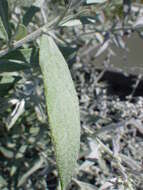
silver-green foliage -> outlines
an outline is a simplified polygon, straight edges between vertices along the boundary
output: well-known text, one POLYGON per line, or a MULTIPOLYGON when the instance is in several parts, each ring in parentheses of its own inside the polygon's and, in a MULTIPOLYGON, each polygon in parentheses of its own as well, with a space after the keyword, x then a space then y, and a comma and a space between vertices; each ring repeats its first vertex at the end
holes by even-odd
POLYGON ((66 189, 67 186, 75 169, 76 165, 76 161, 78 157, 78 154, 80 142, 80 126, 79 111, 78 100, 77 96, 71 76, 66 62, 57 46, 52 38, 48 36, 43 35, 41 38, 40 51, 40 64, 44 81, 45 93, 49 123, 51 129, 51 133, 52 139, 55 149, 56 158, 60 176, 62 189, 66 189))

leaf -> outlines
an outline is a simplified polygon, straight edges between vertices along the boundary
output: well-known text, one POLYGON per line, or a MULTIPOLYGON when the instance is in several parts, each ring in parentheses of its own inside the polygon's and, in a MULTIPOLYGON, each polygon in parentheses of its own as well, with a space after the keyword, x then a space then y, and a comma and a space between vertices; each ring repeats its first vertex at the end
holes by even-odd
POLYGON ((97 4, 101 4, 107 2, 107 0, 86 0, 86 4, 92 4, 96 3, 97 4))
POLYGON ((19 40, 23 38, 27 35, 28 31, 27 33, 27 29, 23 24, 19 24, 18 28, 14 37, 14 40, 18 41, 19 40))
POLYGON ((1 77, 0 78, 0 84, 13 83, 14 81, 14 77, 12 76, 3 76, 1 77))
POLYGON ((17 103, 14 109, 8 118, 7 117, 6 124, 6 128, 9 130, 12 128, 20 116, 24 113, 25 109, 25 102, 23 98, 21 101, 17 103))
POLYGON ((25 26, 29 26, 28 25, 31 21, 34 15, 39 11, 40 11, 39 7, 33 6, 31 6, 31 8, 30 6, 23 17, 23 23, 25 26))
POLYGON ((0 175, 0 188, 2 188, 7 185, 7 183, 5 179, 0 175))
POLYGON ((133 25, 134 28, 143 28, 143 16, 138 16, 138 17, 133 25))
POLYGON ((23 49, 18 49, 9 53, 1 58, 0 61, 3 60, 10 60, 14 62, 14 60, 19 60, 19 61, 24 63, 28 65, 26 66, 30 66, 30 64, 34 64, 34 62, 38 62, 38 57, 37 53, 38 54, 37 50, 39 49, 37 48, 38 49, 34 48, 25 48, 23 49))
POLYGON ((2 21, 1 16, 0 18, 0 38, 6 41, 7 43, 8 39, 8 36, 2 21))
POLYGON ((23 185, 29 177, 39 169, 41 168, 44 162, 44 158, 42 157, 40 157, 29 170, 21 176, 18 182, 17 187, 19 187, 23 185))
POLYGON ((31 66, 37 63, 38 63, 38 54, 37 49, 33 48, 24 48, 26 49, 21 49, 13 51, 9 53, 1 58, 0 59, 0 73, 5 72, 11 72, 23 70, 31 68, 31 66))
POLYGON ((10 34, 9 23, 8 8, 8 4, 7 0, 0 0, 0 16, 6 31, 9 37, 10 34))
POLYGON ((23 70, 30 68, 28 64, 26 64, 22 61, 16 60, 0 60, 0 73, 5 72, 11 72, 23 70))
MULTIPOLYGON (((7 73, 5 73, 5 76, 1 77, 0 75, 0 96, 2 96, 2 97, 7 94, 8 94, 9 90, 11 89, 18 80, 20 80, 20 77, 17 77, 7 76, 7 73)), ((2 106, 1 104, 1 108, 2 110, 2 106)))
POLYGON ((98 50, 96 54, 96 58, 97 57, 103 53, 109 46, 110 42, 110 39, 106 40, 98 50))
POLYGON ((40 48, 40 65, 42 72, 44 83, 46 100, 48 116, 52 139, 54 145, 57 163, 59 174, 61 180, 61 184, 62 190, 65 190, 72 177, 74 170, 76 166, 76 161, 78 157, 79 148, 80 142, 80 125, 79 112, 78 99, 68 67, 66 62, 57 46, 51 37, 42 35, 41 39, 40 48))
POLYGON ((80 15, 79 18, 82 24, 86 25, 87 24, 95 24, 97 21, 97 16, 90 16, 84 15, 80 15))
POLYGON ((62 24, 61 26, 67 27, 78 26, 80 25, 81 27, 82 24, 80 20, 78 19, 72 19, 74 20, 70 20, 62 24))
POLYGON ((5 158, 12 159, 14 157, 14 153, 10 150, 7 149, 7 148, 0 146, 0 152, 5 158))

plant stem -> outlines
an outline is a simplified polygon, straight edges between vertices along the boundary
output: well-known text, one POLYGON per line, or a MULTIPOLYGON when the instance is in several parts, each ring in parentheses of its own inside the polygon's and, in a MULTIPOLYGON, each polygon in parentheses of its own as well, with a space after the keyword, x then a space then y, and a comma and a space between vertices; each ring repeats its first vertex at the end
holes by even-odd
POLYGON ((42 33, 42 29, 40 27, 39 29, 28 35, 24 38, 12 44, 12 47, 8 47, 0 51, 0 57, 1 57, 7 54, 12 51, 13 51, 18 48, 22 46, 24 44, 34 40, 38 38, 42 33))
POLYGON ((68 11, 68 8, 66 8, 63 13, 59 16, 57 17, 52 21, 48 24, 46 24, 40 28, 39 28, 35 31, 30 34, 29 34, 25 37, 22 39, 18 41, 13 43, 12 46, 6 48, 0 51, 0 59, 3 55, 4 56, 10 52, 13 51, 18 48, 22 46, 26 43, 28 43, 35 40, 42 35, 42 34, 45 30, 45 28, 47 32, 48 31, 52 29, 56 28, 63 19, 68 11))

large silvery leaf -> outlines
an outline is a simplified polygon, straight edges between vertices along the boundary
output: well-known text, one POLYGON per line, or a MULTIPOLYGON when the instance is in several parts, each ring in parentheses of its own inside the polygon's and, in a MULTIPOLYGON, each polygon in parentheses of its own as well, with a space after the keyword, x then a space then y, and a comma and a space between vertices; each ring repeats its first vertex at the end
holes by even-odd
POLYGON ((68 67, 60 51, 51 37, 47 36, 41 36, 40 53, 40 66, 42 71, 44 83, 47 108, 49 123, 51 130, 51 134, 55 149, 56 159, 60 177, 62 189, 65 190, 67 186, 70 181, 76 166, 76 161, 78 157, 79 146, 80 142, 80 126, 79 111, 78 100, 73 83, 68 67))

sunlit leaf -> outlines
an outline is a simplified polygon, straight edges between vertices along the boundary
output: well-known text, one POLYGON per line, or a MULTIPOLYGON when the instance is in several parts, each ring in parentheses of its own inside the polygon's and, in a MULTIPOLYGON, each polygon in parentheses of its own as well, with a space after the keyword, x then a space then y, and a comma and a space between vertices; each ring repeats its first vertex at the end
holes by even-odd
POLYGON ((103 53, 109 46, 110 42, 110 40, 106 40, 98 50, 96 54, 96 58, 97 57, 103 53))
POLYGON ((69 27, 74 26, 79 26, 80 25, 81 27, 82 24, 79 19, 73 19, 75 20, 71 20, 67 22, 62 24, 61 26, 69 27))
POLYGON ((57 46, 51 37, 47 36, 41 36, 40 53, 40 64, 42 72, 44 83, 46 100, 49 123, 51 130, 51 134, 53 142, 55 149, 57 164, 61 181, 61 186, 63 190, 65 190, 67 186, 70 181, 76 166, 76 162, 78 155, 80 140, 80 128, 79 109, 77 96, 75 90, 71 76, 66 62, 57 46))
POLYGON ((86 0, 86 3, 89 4, 95 4, 93 3, 99 4, 107 2, 107 0, 86 0))

